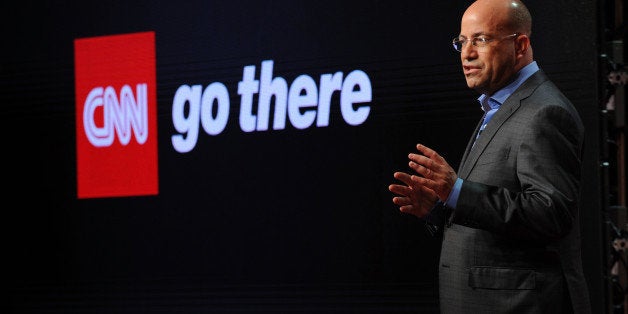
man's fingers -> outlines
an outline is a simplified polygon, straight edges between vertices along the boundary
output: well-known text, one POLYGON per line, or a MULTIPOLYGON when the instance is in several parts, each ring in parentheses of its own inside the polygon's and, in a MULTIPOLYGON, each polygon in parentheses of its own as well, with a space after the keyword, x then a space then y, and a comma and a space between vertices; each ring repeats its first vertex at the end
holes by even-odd
MULTIPOLYGON (((441 156, 434 150, 426 146, 421 144, 417 144, 416 148, 432 162, 432 163, 435 161, 439 163, 444 163, 445 159, 441 156)), ((433 164, 428 165, 432 167, 433 164)))
POLYGON ((409 179, 410 175, 406 173, 402 172, 396 172, 393 174, 394 178, 395 178, 402 181, 409 179))
POLYGON ((430 160, 427 156, 419 154, 413 153, 409 153, 408 156, 409 159, 419 164, 424 165, 429 165, 430 160))
POLYGON ((417 144, 416 147, 421 153, 429 157, 436 155, 439 155, 434 150, 426 146, 421 144, 417 144))
POLYGON ((412 214, 414 210, 414 207, 411 205, 407 205, 405 206, 400 206, 399 209, 401 212, 408 213, 412 214))
MULTIPOLYGON (((438 176, 435 171, 431 169, 411 161, 410 163, 409 161, 409 167, 414 170, 423 177, 423 179, 435 180, 435 177, 439 177, 438 176)), ((428 181, 424 180, 420 180, 413 178, 417 176, 412 176, 411 178, 412 180, 421 184, 424 184, 428 181)))
POLYGON ((409 196, 412 191, 409 187, 395 184, 391 184, 389 187, 389 189, 392 193, 403 196, 409 196))
POLYGON ((393 198, 393 203, 396 205, 400 206, 404 206, 411 205, 412 204, 410 199, 406 197, 400 197, 398 196, 393 198))
POLYGON ((424 166, 412 161, 409 162, 409 167, 419 174, 423 177, 429 179, 433 179, 434 177, 435 172, 434 170, 424 166))
POLYGON ((404 183, 409 186, 410 185, 412 184, 412 180, 410 175, 403 172, 395 172, 393 175, 395 179, 396 179, 404 183))
POLYGON ((414 175, 415 176, 411 176, 411 180, 416 183, 420 185, 421 187, 428 183, 429 180, 424 177, 422 177, 414 175))
POLYGON ((438 171, 441 167, 440 168, 441 163, 436 162, 432 159, 426 156, 418 154, 413 153, 409 153, 408 158, 411 160, 410 163, 411 168, 412 166, 413 161, 414 163, 423 167, 426 169, 425 172, 428 173, 431 171, 438 171))
POLYGON ((414 186, 412 187, 418 188, 424 193, 430 193, 430 192, 434 193, 435 189, 438 187, 435 181, 431 179, 426 177, 412 176, 411 179, 418 184, 418 186, 414 186))

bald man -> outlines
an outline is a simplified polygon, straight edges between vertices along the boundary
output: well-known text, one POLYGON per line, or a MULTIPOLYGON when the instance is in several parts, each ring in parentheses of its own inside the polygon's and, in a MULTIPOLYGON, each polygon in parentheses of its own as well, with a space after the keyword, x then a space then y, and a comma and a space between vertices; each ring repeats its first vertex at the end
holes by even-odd
POLYGON ((418 143, 417 151, 409 154, 410 173, 396 172, 393 177, 402 182, 388 187, 394 193, 393 202, 403 212, 413 214, 426 221, 432 229, 443 228, 443 238, 439 270, 439 292, 441 313, 591 313, 589 297, 581 263, 579 208, 581 164, 584 129, 578 113, 572 104, 547 77, 534 60, 531 43, 531 15, 522 2, 511 0, 479 0, 472 3, 462 15, 460 33, 453 41, 454 49, 460 52, 463 73, 468 86, 480 94, 478 100, 485 114, 470 139, 457 172, 434 150, 418 143))

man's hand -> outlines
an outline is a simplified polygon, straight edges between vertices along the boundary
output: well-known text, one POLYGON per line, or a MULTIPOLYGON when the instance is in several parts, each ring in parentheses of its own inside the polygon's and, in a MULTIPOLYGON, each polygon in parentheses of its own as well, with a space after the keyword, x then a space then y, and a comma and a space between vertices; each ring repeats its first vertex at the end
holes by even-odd
POLYGON ((410 175, 403 172, 394 172, 394 178, 406 184, 404 185, 396 184, 392 184, 389 186, 389 190, 398 196, 393 197, 393 203, 399 206, 399 210, 402 212, 414 215, 420 218, 425 217, 438 200, 436 193, 418 181, 419 177, 410 175))
POLYGON ((421 144, 417 144, 417 150, 422 154, 410 153, 408 157, 410 158, 409 167, 422 177, 412 177, 413 181, 417 182, 417 184, 424 186, 435 192, 440 200, 445 201, 449 195, 457 178, 457 174, 444 158, 433 150, 421 144))
POLYGON ((394 184, 389 185, 389 190, 397 195, 393 199, 393 203, 399 206, 401 212, 412 214, 420 218, 425 217, 430 211, 439 199, 445 201, 449 195, 458 176, 445 159, 433 150, 421 144, 417 144, 417 149, 420 154, 414 153, 409 154, 409 167, 416 172, 416 175, 412 175, 402 172, 395 172, 393 177, 406 185, 394 184))

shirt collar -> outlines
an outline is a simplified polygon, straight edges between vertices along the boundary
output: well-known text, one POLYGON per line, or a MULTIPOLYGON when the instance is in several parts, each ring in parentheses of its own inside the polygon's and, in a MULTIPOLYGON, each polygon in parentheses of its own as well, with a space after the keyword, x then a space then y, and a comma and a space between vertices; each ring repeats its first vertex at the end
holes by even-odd
POLYGON ((487 112, 492 109, 498 109, 517 88, 526 80, 532 75, 539 70, 539 68, 535 60, 520 70, 516 75, 515 79, 509 84, 496 92, 489 98, 485 93, 477 97, 483 111, 487 112))

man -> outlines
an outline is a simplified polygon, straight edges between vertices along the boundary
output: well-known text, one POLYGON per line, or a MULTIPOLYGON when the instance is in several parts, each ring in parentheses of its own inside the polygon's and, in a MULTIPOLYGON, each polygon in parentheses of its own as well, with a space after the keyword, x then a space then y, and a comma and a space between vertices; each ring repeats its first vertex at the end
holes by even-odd
POLYGON ((416 146, 419 153, 409 153, 411 173, 396 172, 393 176, 404 184, 391 184, 388 189, 395 194, 393 201, 403 212, 415 215, 434 225, 444 228, 439 270, 439 291, 441 312, 449 313, 590 313, 590 307, 587 286, 582 272, 578 214, 581 163, 584 129, 578 113, 570 102, 545 75, 534 60, 530 40, 532 19, 525 5, 517 0, 477 0, 469 6, 462 17, 460 35, 453 40, 454 48, 460 52, 463 71, 468 87, 480 92, 479 102, 486 113, 468 144, 457 174, 437 152, 420 144, 416 146))

